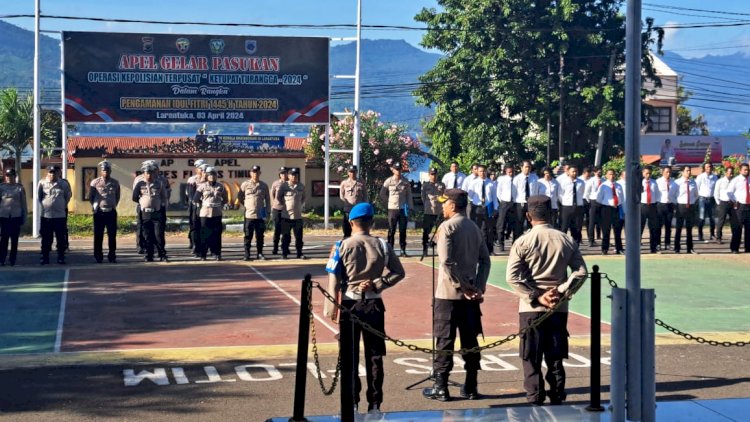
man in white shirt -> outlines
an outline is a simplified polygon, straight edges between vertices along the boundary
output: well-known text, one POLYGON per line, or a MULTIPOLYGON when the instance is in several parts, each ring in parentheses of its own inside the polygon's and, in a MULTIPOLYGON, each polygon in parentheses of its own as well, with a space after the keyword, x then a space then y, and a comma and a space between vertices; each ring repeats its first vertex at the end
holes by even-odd
POLYGON ((450 171, 442 177, 442 183, 444 184, 446 189, 460 189, 466 176, 465 174, 459 171, 459 166, 457 162, 453 161, 450 165, 450 171))
POLYGON ((750 180, 748 180, 750 171, 747 163, 743 163, 740 168, 740 174, 731 181, 727 190, 727 194, 733 204, 736 228, 732 230, 732 236, 730 246, 732 253, 739 253, 740 240, 743 229, 745 234, 744 243, 744 249, 745 253, 750 253, 750 180))
POLYGON ((650 252, 655 253, 657 252, 660 239, 659 232, 658 205, 659 199, 659 190, 656 181, 651 178, 651 167, 647 166, 642 169, 642 176, 640 202, 641 225, 640 229, 641 239, 647 220, 649 229, 649 238, 650 252))
POLYGON ((559 223, 559 196, 560 186, 557 180, 553 179, 553 172, 551 167, 543 167, 542 174, 543 174, 542 178, 537 181, 537 195, 544 195, 550 198, 552 207, 551 222, 555 228, 560 228, 559 223))
POLYGON ((723 245, 723 227, 728 215, 730 222, 730 227, 734 228, 735 227, 732 204, 727 193, 729 185, 733 177, 733 167, 727 167, 725 170, 724 177, 717 181, 714 191, 714 199, 717 206, 717 219, 716 238, 719 243, 723 245))
POLYGON ((657 207, 659 222, 659 236, 664 229, 664 245, 662 250, 669 250, 671 243, 671 236, 672 220, 675 212, 673 198, 673 193, 677 187, 672 179, 670 167, 663 167, 661 171, 662 177, 657 180, 657 186, 659 190, 659 197, 657 207))
POLYGON ((523 160, 521 167, 521 173, 517 175, 513 178, 513 188, 515 196, 513 199, 515 211, 514 222, 514 240, 519 238, 525 231, 527 222, 526 215, 528 198, 535 195, 537 187, 536 183, 538 179, 537 175, 532 172, 532 163, 528 160, 523 160))
MULTIPOLYGON (((583 224, 581 229, 581 233, 583 232, 583 228, 588 228, 589 212, 590 205, 587 197, 584 194, 583 219, 583 224)), ((585 190, 585 186, 591 176, 592 172, 592 166, 585 166, 581 171, 579 178, 584 184, 584 192, 585 190)))
MULTIPOLYGON (((620 225, 613 225, 616 232, 616 237, 620 237, 621 239, 623 229, 625 224, 625 219, 624 215, 625 211, 625 206, 619 206, 618 213, 620 217, 620 225)), ((623 193, 621 200, 621 202, 627 201, 626 171, 622 170, 620 173, 620 177, 616 182, 620 187, 623 193)))
POLYGON ((498 201, 497 222, 498 246, 500 251, 504 251, 504 239, 509 238, 514 225, 515 212, 513 199, 516 195, 514 191, 513 179, 514 175, 514 170, 512 164, 506 163, 504 169, 504 175, 499 177, 496 182, 496 197, 498 201))
POLYGON ((602 176, 602 169, 596 166, 593 170, 593 174, 586 182, 584 193, 584 199, 588 202, 589 207, 587 231, 587 235, 590 247, 595 246, 595 226, 601 226, 601 216, 600 207, 596 200, 598 190, 603 181, 602 176))
POLYGON ((698 194, 697 187, 694 181, 690 178, 691 174, 691 170, 689 166, 682 167, 682 176, 675 181, 676 189, 674 193, 674 201, 676 205, 676 227, 674 241, 674 253, 680 253, 681 249, 681 234, 683 226, 686 230, 687 249, 687 253, 692 254, 697 254, 693 245, 692 229, 694 224, 697 210, 696 206, 698 194))
POLYGON ((474 163, 471 167, 471 174, 465 177, 462 183, 460 188, 466 192, 468 192, 468 187, 478 176, 478 169, 479 165, 478 163, 474 163))
POLYGON ((477 173, 478 177, 472 181, 468 188, 468 194, 469 202, 472 204, 469 217, 480 229, 483 239, 487 245, 488 251, 492 251, 494 239, 492 237, 492 226, 490 217, 494 212, 497 207, 494 185, 491 180, 487 177, 487 170, 485 165, 478 165, 477 173))
POLYGON ((611 229, 614 228, 615 238, 616 254, 623 254, 623 248, 621 234, 621 223, 619 207, 624 205, 624 195, 621 186, 615 182, 615 175, 614 170, 609 169, 606 173, 606 181, 603 181, 597 192, 596 201, 600 209, 602 225, 602 244, 601 249, 603 255, 607 255, 609 250, 611 229), (620 230, 616 229, 620 226, 620 230))
POLYGON ((695 181, 698 191, 699 212, 698 219, 698 241, 704 241, 703 228, 706 219, 709 219, 710 229, 710 240, 715 240, 715 222, 713 217, 714 213, 714 198, 713 200, 715 185, 718 178, 713 172, 713 168, 712 164, 707 162, 703 164, 703 173, 696 177, 695 181))
POLYGON ((561 206, 561 225, 560 230, 565 233, 569 230, 571 235, 576 242, 580 245, 582 238, 582 232, 584 201, 584 193, 585 185, 584 181, 577 177, 577 167, 570 165, 567 172, 568 173, 558 178, 560 189, 559 197, 561 206))

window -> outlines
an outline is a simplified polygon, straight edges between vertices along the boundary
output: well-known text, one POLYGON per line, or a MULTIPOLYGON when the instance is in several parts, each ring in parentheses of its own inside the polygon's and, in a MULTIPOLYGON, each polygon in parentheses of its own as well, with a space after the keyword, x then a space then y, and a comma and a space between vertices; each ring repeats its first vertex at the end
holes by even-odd
POLYGON ((647 132, 670 132, 672 127, 671 121, 672 119, 672 107, 655 107, 649 112, 648 121, 648 125, 647 132))

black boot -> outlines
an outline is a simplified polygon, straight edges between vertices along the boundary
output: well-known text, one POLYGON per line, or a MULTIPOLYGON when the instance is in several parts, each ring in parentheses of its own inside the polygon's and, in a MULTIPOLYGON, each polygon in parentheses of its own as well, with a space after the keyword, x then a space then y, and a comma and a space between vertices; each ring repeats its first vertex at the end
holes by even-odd
POLYGON ((470 400, 475 400, 481 398, 477 388, 477 369, 473 370, 467 370, 466 375, 465 383, 461 388, 460 393, 461 397, 470 400))
POLYGON ((435 382, 432 388, 427 388, 423 389, 423 397, 444 402, 450 400, 450 396, 447 385, 448 383, 448 374, 437 374, 435 377, 435 382))

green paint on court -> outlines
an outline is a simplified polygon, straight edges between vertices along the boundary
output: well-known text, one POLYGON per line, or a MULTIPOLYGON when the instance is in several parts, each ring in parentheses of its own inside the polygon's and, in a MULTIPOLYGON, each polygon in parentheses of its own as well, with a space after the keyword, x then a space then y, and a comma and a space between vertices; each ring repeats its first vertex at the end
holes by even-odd
POLYGON ((44 271, 0 271, 0 354, 33 353, 53 352, 55 343, 59 314, 59 310, 65 270, 46 270, 44 271))
MULTIPOLYGON (((641 287, 645 289, 655 289, 656 297, 655 317, 683 331, 694 332, 750 332, 750 305, 745 298, 750 291, 749 262, 745 257, 708 255, 695 256, 641 257, 641 287)), ((595 264, 622 288, 626 287, 624 257, 587 256, 585 259, 590 272, 595 264)), ((590 278, 574 298, 570 310, 585 315, 590 315, 590 278)), ((507 258, 493 258, 489 283, 510 290, 505 280, 507 258)), ((601 304, 603 321, 610 322, 611 302, 606 296, 612 291, 603 279, 601 304)), ((657 327, 658 333, 667 331, 657 327)))

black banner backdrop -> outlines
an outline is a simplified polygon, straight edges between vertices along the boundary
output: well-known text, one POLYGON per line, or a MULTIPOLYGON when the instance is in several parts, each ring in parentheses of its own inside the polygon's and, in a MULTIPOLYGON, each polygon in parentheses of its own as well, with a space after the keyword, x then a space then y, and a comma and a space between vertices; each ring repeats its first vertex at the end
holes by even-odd
POLYGON ((65 117, 68 122, 241 122, 304 123, 327 123, 329 116, 329 81, 328 64, 329 42, 328 38, 197 35, 64 32, 65 117))

